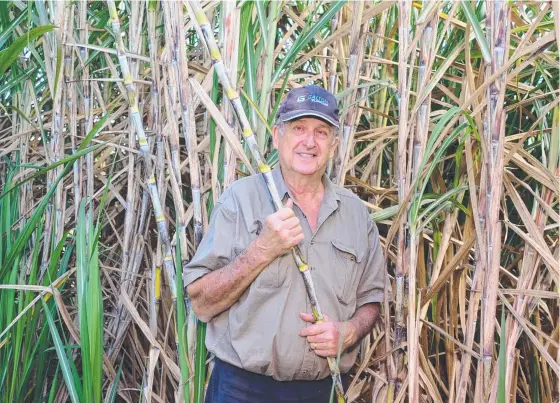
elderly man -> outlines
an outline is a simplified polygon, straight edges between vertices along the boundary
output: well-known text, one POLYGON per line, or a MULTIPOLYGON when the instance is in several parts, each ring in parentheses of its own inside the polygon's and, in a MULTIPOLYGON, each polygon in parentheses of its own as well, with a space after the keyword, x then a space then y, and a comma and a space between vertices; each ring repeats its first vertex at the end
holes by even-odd
POLYGON ((262 174, 239 180, 226 190, 214 208, 207 233, 194 257, 184 272, 184 281, 198 319, 208 323, 206 345, 216 358, 205 402, 329 402, 332 384, 326 357, 341 356, 339 364, 344 384, 348 379, 346 373, 356 360, 358 343, 372 328, 384 297, 384 262, 377 229, 363 204, 352 192, 331 183, 325 174, 328 159, 333 157, 339 141, 336 130, 339 118, 336 100, 332 94, 316 86, 307 86, 290 91, 281 106, 273 133, 273 145, 278 150, 279 164, 273 171, 273 178, 286 206, 275 213, 262 174), (290 253, 291 248, 299 244, 312 273, 318 299, 326 319, 324 323, 314 324, 303 281, 290 253))

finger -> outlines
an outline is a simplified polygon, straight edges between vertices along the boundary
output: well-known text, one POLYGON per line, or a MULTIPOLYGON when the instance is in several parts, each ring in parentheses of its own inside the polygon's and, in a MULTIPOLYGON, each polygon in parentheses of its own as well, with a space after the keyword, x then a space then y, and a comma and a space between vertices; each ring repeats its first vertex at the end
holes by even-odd
POLYGON ((293 200, 290 198, 288 198, 284 206, 289 208, 292 209, 293 209, 293 204, 294 206, 293 200))
POLYGON ((289 230, 290 236, 292 237, 296 237, 303 233, 301 226, 297 226, 289 230))
POLYGON ((331 350, 329 349, 316 349, 318 350, 314 350, 315 354, 321 357, 333 357, 337 355, 331 350))
POLYGON ((314 353, 322 357, 330 357, 337 356, 336 351, 332 346, 330 343, 310 343, 310 346, 314 353))
POLYGON ((284 227, 290 230, 295 229, 299 227, 301 228, 300 221, 296 216, 292 216, 284 221, 284 224, 283 222, 284 227))
POLYGON ((324 332, 325 332, 325 328, 321 325, 312 325, 307 327, 300 330, 299 335, 304 337, 318 335, 324 332))
POLYGON ((308 313, 301 312, 300 315, 301 319, 307 322, 313 323, 314 321, 313 315, 308 313))
POLYGON ((332 340, 324 333, 321 333, 321 334, 309 336, 307 336, 307 339, 309 343, 315 343, 315 345, 319 345, 323 343, 331 343, 332 340))
POLYGON ((294 246, 298 244, 303 241, 305 237, 303 233, 300 234, 293 238, 294 246))
POLYGON ((280 209, 275 213, 278 219, 284 221, 290 218, 295 216, 295 215, 294 211, 290 208, 286 207, 284 207, 280 209))
POLYGON ((335 346, 330 342, 309 342, 311 349, 318 351, 331 351, 335 350, 335 346))

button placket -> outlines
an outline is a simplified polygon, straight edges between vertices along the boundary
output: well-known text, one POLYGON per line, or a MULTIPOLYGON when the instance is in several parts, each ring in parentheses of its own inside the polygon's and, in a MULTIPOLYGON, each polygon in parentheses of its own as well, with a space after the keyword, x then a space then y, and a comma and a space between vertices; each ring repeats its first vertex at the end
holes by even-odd
POLYGON ((301 369, 301 374, 305 376, 309 375, 309 374, 313 368, 313 364, 314 360, 313 359, 312 354, 315 354, 310 348, 309 351, 304 353, 303 363, 301 369))
MULTIPOLYGON (((303 358, 299 373, 300 373, 303 379, 307 378, 313 368, 313 356, 310 354, 314 354, 310 348, 303 349, 303 358)), ((311 307, 309 302, 306 297, 306 312, 311 312, 311 307)))

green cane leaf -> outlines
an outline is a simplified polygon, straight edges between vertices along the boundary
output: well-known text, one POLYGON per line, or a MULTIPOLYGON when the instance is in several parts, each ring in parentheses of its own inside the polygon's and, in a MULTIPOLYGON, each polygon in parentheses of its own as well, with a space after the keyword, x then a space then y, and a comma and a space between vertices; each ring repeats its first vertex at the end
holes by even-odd
POLYGON ((53 25, 45 25, 32 29, 25 34, 15 40, 7 49, 0 51, 0 75, 3 75, 6 71, 19 56, 21 53, 30 42, 36 40, 46 33, 52 31, 55 26, 53 25))

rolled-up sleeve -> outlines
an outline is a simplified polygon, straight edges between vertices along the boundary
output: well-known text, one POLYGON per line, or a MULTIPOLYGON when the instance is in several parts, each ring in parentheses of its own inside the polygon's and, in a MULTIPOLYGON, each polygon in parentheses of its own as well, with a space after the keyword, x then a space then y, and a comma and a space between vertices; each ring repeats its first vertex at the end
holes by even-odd
POLYGON ((368 219, 368 245, 367 258, 362 276, 357 291, 357 308, 368 303, 380 302, 384 302, 384 289, 386 273, 385 261, 377 227, 371 219, 368 219))
POLYGON ((224 194, 226 200, 221 200, 215 205, 206 234, 204 236, 192 260, 187 264, 183 270, 183 278, 184 288, 197 279, 212 271, 223 267, 230 263, 232 259, 236 228, 236 215, 235 210, 230 207, 231 199, 224 194))

